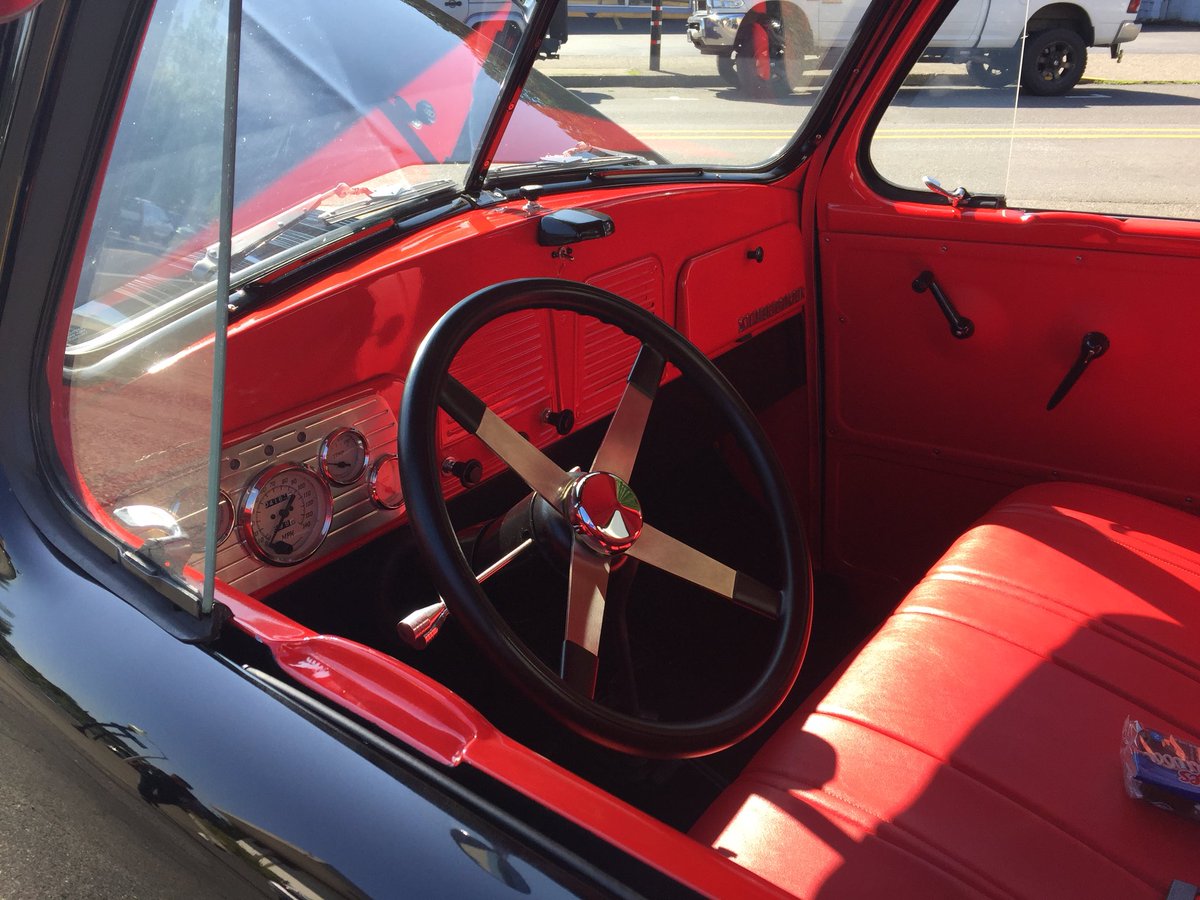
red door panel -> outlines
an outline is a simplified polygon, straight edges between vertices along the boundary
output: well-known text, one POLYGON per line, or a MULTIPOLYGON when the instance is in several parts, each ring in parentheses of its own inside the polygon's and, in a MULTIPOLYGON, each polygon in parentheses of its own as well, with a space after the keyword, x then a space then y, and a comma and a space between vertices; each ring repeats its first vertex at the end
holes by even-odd
POLYGON ((1200 231, 1194 223, 1117 219, 1098 215, 1009 211, 955 212, 944 206, 891 202, 872 193, 862 177, 845 177, 857 156, 838 147, 826 162, 817 196, 821 284, 820 318, 824 336, 828 563, 910 584, 937 556, 950 539, 1015 485, 1058 479, 1104 483, 1190 510, 1198 505, 1200 474, 1192 449, 1200 438, 1200 356, 1194 351, 1200 328, 1200 231), (1103 332, 1110 344, 1106 353, 1091 363, 1057 408, 1047 411, 1047 403, 1078 357, 1087 332, 1103 332), (928 270, 957 310, 975 324, 971 337, 957 340, 930 292, 914 292, 913 279, 928 270))

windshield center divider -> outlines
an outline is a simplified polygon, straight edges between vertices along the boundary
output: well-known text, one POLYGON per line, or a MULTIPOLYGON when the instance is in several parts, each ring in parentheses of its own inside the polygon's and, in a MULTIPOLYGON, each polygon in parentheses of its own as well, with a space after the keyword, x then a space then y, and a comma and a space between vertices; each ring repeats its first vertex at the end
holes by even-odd
POLYGON ((540 46, 558 4, 568 0, 539 0, 535 5, 525 30, 518 43, 479 144, 465 179, 464 192, 468 197, 478 196, 483 188, 483 183, 509 120, 516 106, 517 99, 537 59, 540 46))

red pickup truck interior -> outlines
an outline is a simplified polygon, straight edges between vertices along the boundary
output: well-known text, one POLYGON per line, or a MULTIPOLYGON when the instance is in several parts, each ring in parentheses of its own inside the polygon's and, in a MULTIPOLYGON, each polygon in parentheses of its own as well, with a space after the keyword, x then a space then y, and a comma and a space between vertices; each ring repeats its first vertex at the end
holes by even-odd
MULTIPOLYGON (((214 555, 217 610, 228 618, 214 646, 253 677, 261 670, 451 774, 465 769, 661 871, 687 889, 723 897, 1164 897, 1175 880, 1200 884, 1200 825, 1127 796, 1118 753, 1127 716, 1195 741, 1200 735, 1200 533, 1194 448, 1200 445, 1199 318, 1200 226, 1192 220, 971 206, 883 183, 865 148, 944 5, 873 6, 871 26, 819 112, 829 127, 760 168, 674 169, 653 159, 594 175, 573 169, 529 199, 501 179, 472 197, 453 183, 443 206, 360 233, 328 232, 329 262, 294 261, 247 287, 232 305, 217 474, 231 513, 214 555), (287 535, 299 488, 255 510, 261 475, 289 455, 327 515, 309 550, 284 544, 268 559, 251 528, 287 535), (361 437, 359 474, 342 482, 298 455, 353 427, 361 437), (524 293, 539 300, 468 334, 440 360, 441 336, 467 303, 503 306, 524 293), (538 230, 549 215, 584 212, 612 226, 564 252, 538 230), (417 648, 400 625, 443 596, 452 614, 436 642, 417 648), (600 528, 574 494, 578 465, 612 479, 600 528), (482 591, 475 578, 515 534, 537 549, 482 591), (680 354, 643 377, 633 359, 665 334, 680 354), (405 481, 382 499, 368 467, 386 454, 405 481), (662 427, 621 425, 636 390, 662 427), (611 293, 629 302, 589 312, 580 305, 611 293), (619 582, 636 571, 641 591, 625 602, 619 582), (713 721, 694 709, 709 698, 722 710, 713 721), (728 399, 718 368, 747 399, 728 399), (555 288, 575 305, 541 303, 555 288)), ((109 383, 103 379, 145 350, 140 339, 63 379, 70 310, 60 315, 49 379, 55 442, 79 506, 121 540, 117 512, 172 478, 163 447, 196 438, 212 385, 212 337, 178 327, 184 349, 109 383)), ((473 62, 495 91, 516 89, 488 45, 473 62)), ((443 114, 446 149, 478 125, 443 114)), ((307 191, 326 177, 319 154, 301 168, 307 191)), ((532 93, 514 120, 546 118, 532 93)), ((429 69, 420 90, 434 97, 440 70, 429 69)))

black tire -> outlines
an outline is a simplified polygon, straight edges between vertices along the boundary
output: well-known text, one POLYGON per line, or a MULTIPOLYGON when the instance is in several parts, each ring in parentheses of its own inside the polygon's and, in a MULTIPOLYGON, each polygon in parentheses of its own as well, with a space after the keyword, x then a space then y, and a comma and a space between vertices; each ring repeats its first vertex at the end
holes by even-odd
POLYGON ((734 64, 739 88, 750 96, 770 99, 787 96, 799 84, 805 70, 805 55, 812 42, 807 22, 792 18, 782 22, 779 17, 757 15, 744 18, 737 55, 734 64), (765 66, 761 65, 759 56, 765 52, 765 66), (750 29, 760 29, 760 35, 754 35, 750 29))
POLYGON ((1003 52, 1001 53, 987 53, 982 58, 969 60, 966 64, 966 73, 973 83, 979 86, 989 88, 1003 88, 1011 85, 1016 81, 1017 67, 1017 56, 1015 52, 1003 52))
POLYGON ((520 41, 521 33, 516 23, 512 21, 508 21, 503 26, 498 35, 496 43, 509 53, 513 53, 520 41))
POLYGON ((1023 88, 1031 94, 1042 96, 1060 96, 1076 85, 1084 73, 1087 60, 1087 50, 1084 39, 1071 28, 1052 28, 1030 35, 1026 40, 1022 68, 1021 83, 1023 88))
POLYGON ((717 56, 717 70, 719 75, 726 84, 735 88, 739 86, 739 80, 734 61, 732 55, 725 56, 717 56))

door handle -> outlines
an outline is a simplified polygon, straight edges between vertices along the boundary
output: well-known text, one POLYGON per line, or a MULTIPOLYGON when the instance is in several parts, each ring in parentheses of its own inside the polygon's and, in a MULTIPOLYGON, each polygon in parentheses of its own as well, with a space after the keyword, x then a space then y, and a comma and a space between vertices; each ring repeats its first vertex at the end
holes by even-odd
POLYGON ((1109 350, 1110 342, 1106 335, 1100 332, 1089 332, 1084 335, 1079 356, 1053 394, 1046 406, 1047 411, 1052 410, 1062 401, 1090 364, 1109 350))

